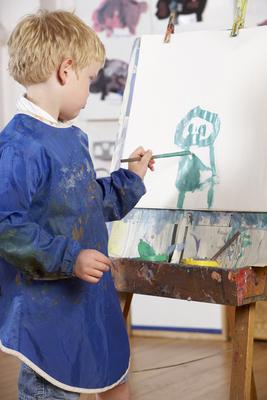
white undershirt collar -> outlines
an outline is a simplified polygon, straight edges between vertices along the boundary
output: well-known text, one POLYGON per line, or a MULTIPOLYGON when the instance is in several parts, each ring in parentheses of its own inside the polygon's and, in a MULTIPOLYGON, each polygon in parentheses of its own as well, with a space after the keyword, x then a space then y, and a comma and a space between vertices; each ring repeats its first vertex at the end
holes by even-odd
POLYGON ((16 105, 17 109, 16 114, 21 114, 21 113, 29 115, 49 125, 60 128, 66 128, 71 126, 73 122, 69 121, 65 122, 61 122, 52 117, 51 115, 41 108, 29 100, 23 94, 17 101, 16 105))

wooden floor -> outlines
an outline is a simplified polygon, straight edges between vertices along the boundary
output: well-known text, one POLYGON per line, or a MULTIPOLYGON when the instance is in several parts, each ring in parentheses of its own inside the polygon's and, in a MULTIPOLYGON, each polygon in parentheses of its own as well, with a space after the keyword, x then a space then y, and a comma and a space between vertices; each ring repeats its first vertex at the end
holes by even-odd
MULTIPOLYGON (((182 340, 168 339, 134 338, 132 342, 132 370, 130 378, 132 393, 132 400, 176 400, 180 399, 187 400, 227 400, 230 374, 231 346, 229 342, 223 342, 196 340, 182 340)), ((17 400, 16 384, 19 362, 13 357, 0 353, 0 400, 17 400)), ((254 358, 256 382, 259 400, 267 399, 267 342, 256 341, 255 345, 254 358)), ((82 395, 81 400, 91 400, 94 396, 82 395)))

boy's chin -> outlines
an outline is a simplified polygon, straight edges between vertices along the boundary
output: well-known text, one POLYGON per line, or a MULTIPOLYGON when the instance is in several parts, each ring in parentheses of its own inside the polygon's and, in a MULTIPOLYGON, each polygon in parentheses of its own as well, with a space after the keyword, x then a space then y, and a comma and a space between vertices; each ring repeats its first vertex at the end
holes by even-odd
POLYGON ((76 111, 78 112, 68 113, 63 113, 59 114, 59 121, 63 122, 67 122, 72 120, 78 116, 80 111, 76 111))

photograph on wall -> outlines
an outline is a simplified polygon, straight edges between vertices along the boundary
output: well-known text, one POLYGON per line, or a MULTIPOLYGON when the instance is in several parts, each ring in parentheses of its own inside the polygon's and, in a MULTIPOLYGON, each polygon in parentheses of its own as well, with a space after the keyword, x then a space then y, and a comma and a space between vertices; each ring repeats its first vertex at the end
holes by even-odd
POLYGON ((102 119, 111 120, 119 118, 124 90, 127 78, 128 66, 132 48, 136 37, 145 34, 151 33, 150 5, 150 1, 120 0, 92 0, 88 1, 80 0, 76 1, 75 11, 80 18, 95 30, 104 44, 106 49, 106 62, 95 82, 91 83, 90 96, 87 105, 81 113, 81 118, 91 120, 97 120, 102 119))

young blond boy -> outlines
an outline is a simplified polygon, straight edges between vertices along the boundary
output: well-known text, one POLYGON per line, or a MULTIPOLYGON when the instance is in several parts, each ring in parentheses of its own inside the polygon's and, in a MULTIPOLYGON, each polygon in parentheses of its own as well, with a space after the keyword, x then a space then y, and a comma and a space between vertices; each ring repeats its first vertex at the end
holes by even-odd
POLYGON ((3 351, 15 355, 23 362, 18 383, 20 400, 45 399, 77 399, 80 393, 96 393, 98 399, 126 400, 130 398, 127 376, 129 365, 129 345, 118 300, 110 273, 111 262, 107 252, 107 232, 105 222, 122 218, 137 202, 145 192, 142 180, 148 168, 154 170, 150 152, 140 147, 131 155, 143 157, 139 163, 131 163, 129 170, 120 169, 107 178, 97 179, 88 150, 87 136, 70 122, 86 104, 90 83, 97 75, 104 62, 105 54, 103 45, 94 32, 72 13, 61 11, 53 12, 41 11, 34 15, 27 16, 17 25, 8 42, 10 58, 9 68, 12 76, 26 88, 26 95, 18 101, 18 112, 1 133, 0 142, 0 346, 3 351))

